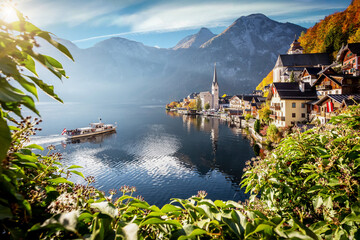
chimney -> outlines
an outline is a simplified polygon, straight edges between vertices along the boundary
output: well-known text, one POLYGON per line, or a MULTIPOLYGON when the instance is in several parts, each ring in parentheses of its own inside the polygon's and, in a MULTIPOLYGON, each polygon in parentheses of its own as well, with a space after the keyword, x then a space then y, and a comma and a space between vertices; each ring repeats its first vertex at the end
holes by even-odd
POLYGON ((305 92, 305 83, 302 81, 300 81, 299 84, 299 88, 301 92, 305 92))

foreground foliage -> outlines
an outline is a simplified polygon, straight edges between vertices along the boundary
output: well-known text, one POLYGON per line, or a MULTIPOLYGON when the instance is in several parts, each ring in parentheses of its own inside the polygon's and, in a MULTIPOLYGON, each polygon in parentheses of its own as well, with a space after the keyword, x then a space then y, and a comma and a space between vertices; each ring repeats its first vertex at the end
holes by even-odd
POLYGON ((261 194, 260 201, 256 202, 266 209, 267 215, 278 216, 285 222, 293 220, 303 227, 309 237, 323 239, 352 239, 360 237, 358 229, 360 225, 360 190, 359 186, 360 176, 360 106, 355 106, 339 116, 332 119, 332 124, 315 128, 302 133, 299 131, 289 136, 281 142, 275 150, 264 160, 258 159, 253 162, 244 176, 243 184, 253 197, 257 194, 261 194))

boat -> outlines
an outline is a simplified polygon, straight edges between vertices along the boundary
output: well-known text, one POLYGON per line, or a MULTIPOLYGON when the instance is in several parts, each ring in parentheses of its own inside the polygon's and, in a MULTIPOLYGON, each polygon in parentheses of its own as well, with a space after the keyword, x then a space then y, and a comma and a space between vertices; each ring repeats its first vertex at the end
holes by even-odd
POLYGON ((78 128, 72 130, 68 130, 64 129, 62 135, 67 135, 65 136, 69 139, 73 139, 85 137, 112 132, 116 132, 116 125, 110 124, 105 124, 101 122, 101 119, 100 122, 96 123, 89 123, 90 127, 86 127, 78 128))

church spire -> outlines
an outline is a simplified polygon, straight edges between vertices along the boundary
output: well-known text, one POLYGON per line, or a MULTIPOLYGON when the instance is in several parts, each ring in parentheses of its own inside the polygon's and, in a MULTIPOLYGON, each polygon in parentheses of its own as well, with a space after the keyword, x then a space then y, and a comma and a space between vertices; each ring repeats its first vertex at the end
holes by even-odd
POLYGON ((216 63, 215 61, 214 68, 213 83, 213 85, 218 84, 217 79, 216 67, 216 63))

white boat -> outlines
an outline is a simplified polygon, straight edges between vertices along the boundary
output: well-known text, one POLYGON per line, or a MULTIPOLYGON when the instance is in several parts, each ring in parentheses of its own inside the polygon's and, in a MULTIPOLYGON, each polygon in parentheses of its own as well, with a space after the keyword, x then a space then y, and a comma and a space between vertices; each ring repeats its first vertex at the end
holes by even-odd
POLYGON ((99 134, 107 133, 111 132, 116 131, 116 126, 112 124, 105 124, 100 121, 101 122, 95 123, 89 123, 90 127, 77 128, 72 130, 65 130, 64 128, 64 133, 67 137, 68 138, 72 139, 84 137, 87 137, 99 134))

